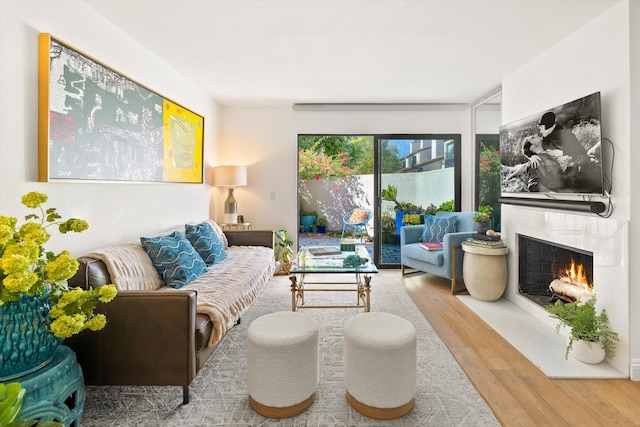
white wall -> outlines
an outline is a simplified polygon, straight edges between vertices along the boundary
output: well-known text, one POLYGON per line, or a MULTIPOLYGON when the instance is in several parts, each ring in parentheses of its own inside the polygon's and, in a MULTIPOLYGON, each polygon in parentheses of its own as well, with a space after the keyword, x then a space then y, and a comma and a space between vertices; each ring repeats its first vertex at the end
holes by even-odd
MULTIPOLYGON (((640 181, 631 178, 631 159, 638 155, 631 141, 632 129, 637 130, 638 125, 631 126, 638 118, 631 115, 630 104, 638 111, 638 86, 631 92, 631 70, 638 71, 639 67, 631 68, 630 57, 634 64, 638 62, 638 52, 630 47, 638 47, 638 24, 640 24, 638 5, 633 2, 623 1, 503 79, 502 86, 502 123, 508 123, 598 91, 601 91, 603 137, 610 139, 615 147, 612 198, 614 206, 612 218, 626 220, 633 218, 632 212, 638 212, 638 186, 632 184, 640 181), (630 34, 634 35, 634 43, 630 45, 630 34), (633 13, 630 15, 630 2, 633 13)), ((634 364, 638 366, 636 376, 640 371, 640 314, 636 308, 640 300, 637 281, 629 280, 629 295, 631 372, 634 379, 634 364)), ((639 268, 633 262, 640 254, 640 248, 637 244, 639 236, 637 222, 630 221, 629 246, 629 259, 625 261, 631 278, 638 277, 639 268)), ((639 173, 636 169, 632 174, 637 177, 639 173)), ((620 295, 619 298, 626 299, 628 295, 620 295)))
MULTIPOLYGON (((634 166, 630 171, 629 183, 630 187, 630 217, 636 219, 629 222, 629 276, 630 280, 629 287, 631 342, 631 379, 640 380, 640 313, 637 307, 640 302, 640 287, 637 280, 640 275, 640 263, 632 261, 638 259, 640 252, 640 210, 640 199, 638 195, 640 191, 637 183, 640 183, 640 168, 634 166)), ((640 147, 636 139, 632 142, 631 135, 636 136, 640 134, 640 83, 637 77, 640 72, 640 3, 632 0, 629 4, 630 10, 629 18, 630 34, 630 64, 629 75, 634 77, 630 79, 630 90, 629 133, 630 137, 629 144, 629 161, 640 158, 640 147)))
MULTIPOLYGON (((220 154, 229 164, 244 160, 248 168, 249 181, 248 186, 235 191, 239 214, 245 214, 245 220, 251 222, 254 229, 273 228, 284 228, 293 233, 298 223, 297 200, 297 134, 340 134, 445 133, 462 135, 462 210, 472 209, 473 199, 471 188, 472 177, 466 176, 464 171, 472 170, 473 149, 469 142, 470 116, 469 109, 409 110, 370 111, 365 110, 317 111, 294 111, 291 107, 247 106, 223 106, 220 154), (270 198, 275 192, 275 199, 270 198)), ((215 217, 222 218, 222 207, 218 207, 215 217)), ((225 196, 225 192, 218 192, 217 196, 221 203, 225 196)))
POLYGON ((20 197, 31 190, 48 193, 51 206, 55 206, 64 217, 79 217, 88 221, 91 228, 82 234, 65 236, 61 240, 55 232, 47 248, 52 250, 69 249, 75 255, 114 242, 131 239, 190 221, 209 218, 211 188, 204 184, 135 184, 37 183, 37 167, 38 33, 47 32, 172 100, 183 105, 205 117, 205 164, 213 164, 216 157, 214 146, 219 128, 219 105, 160 59, 150 54, 136 42, 118 30, 84 3, 77 1, 44 1, 1 1, 0 6, 0 154, 0 214, 16 216, 21 220, 29 211, 20 204, 20 197))

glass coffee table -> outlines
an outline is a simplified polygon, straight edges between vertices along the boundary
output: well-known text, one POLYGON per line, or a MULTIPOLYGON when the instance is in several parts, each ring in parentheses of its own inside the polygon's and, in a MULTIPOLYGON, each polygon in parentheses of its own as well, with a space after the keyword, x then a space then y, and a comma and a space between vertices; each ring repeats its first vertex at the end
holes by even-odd
POLYGON ((305 246, 300 249, 290 269, 291 276, 292 310, 296 311, 300 308, 364 308, 365 313, 370 311, 370 287, 371 275, 378 273, 377 269, 364 245, 355 245, 355 251, 340 251, 340 247, 324 246, 305 246), (353 292, 357 294, 357 300, 355 305, 305 305, 305 292, 353 292), (366 263, 356 267, 343 267, 343 261, 350 255, 356 255, 366 260, 366 263), (336 281, 322 281, 314 280, 320 275, 336 276, 336 281), (345 276, 353 276, 351 280, 346 279, 345 276))

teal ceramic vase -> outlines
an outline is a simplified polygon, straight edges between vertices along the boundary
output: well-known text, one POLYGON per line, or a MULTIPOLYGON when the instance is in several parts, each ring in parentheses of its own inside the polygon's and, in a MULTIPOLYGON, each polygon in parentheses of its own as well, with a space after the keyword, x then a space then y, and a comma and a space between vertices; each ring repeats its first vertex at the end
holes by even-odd
POLYGON ((48 295, 23 296, 19 301, 6 302, 0 306, 0 381, 7 381, 30 373, 46 365, 51 359, 54 352, 63 341, 52 333, 49 328, 51 322, 50 313, 50 306, 48 295))

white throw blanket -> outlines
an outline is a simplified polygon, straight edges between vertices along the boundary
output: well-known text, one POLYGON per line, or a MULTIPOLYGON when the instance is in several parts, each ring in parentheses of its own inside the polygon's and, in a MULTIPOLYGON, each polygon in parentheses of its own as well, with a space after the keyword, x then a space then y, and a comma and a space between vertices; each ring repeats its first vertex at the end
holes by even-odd
MULTIPOLYGON (((180 289, 188 289, 197 291, 197 312, 209 315, 214 327, 209 342, 210 346, 216 345, 234 325, 242 314, 256 298, 275 272, 274 249, 260 246, 230 246, 225 249, 228 255, 227 259, 208 267, 206 272, 194 281, 180 289)), ((84 256, 95 258, 104 262, 108 270, 113 284, 120 290, 174 291, 172 287, 166 286, 139 242, 133 241, 86 253, 84 256)))
MULTIPOLYGON (((208 271, 182 289, 188 289, 197 291, 197 312, 208 315, 212 321, 214 329, 209 340, 209 346, 216 345, 235 324, 242 314, 254 301, 274 274, 275 270, 275 260, 272 248, 253 246, 231 246, 226 249, 228 257, 220 263, 207 267, 208 271)), ((164 286, 161 290, 172 291, 172 287, 164 286)))
POLYGON ((97 250, 84 254, 83 257, 90 257, 103 261, 107 268, 112 282, 118 290, 157 290, 166 285, 155 268, 151 260, 138 240, 125 243, 97 250))

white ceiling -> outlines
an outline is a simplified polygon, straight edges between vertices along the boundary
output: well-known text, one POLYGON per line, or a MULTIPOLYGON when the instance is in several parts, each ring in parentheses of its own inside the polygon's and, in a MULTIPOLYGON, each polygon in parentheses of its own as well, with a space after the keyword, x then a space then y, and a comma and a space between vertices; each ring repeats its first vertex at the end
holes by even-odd
POLYGON ((621 0, 83 0, 92 8, 224 105, 254 105, 306 103, 470 103, 499 86, 503 76, 513 71, 621 0))

